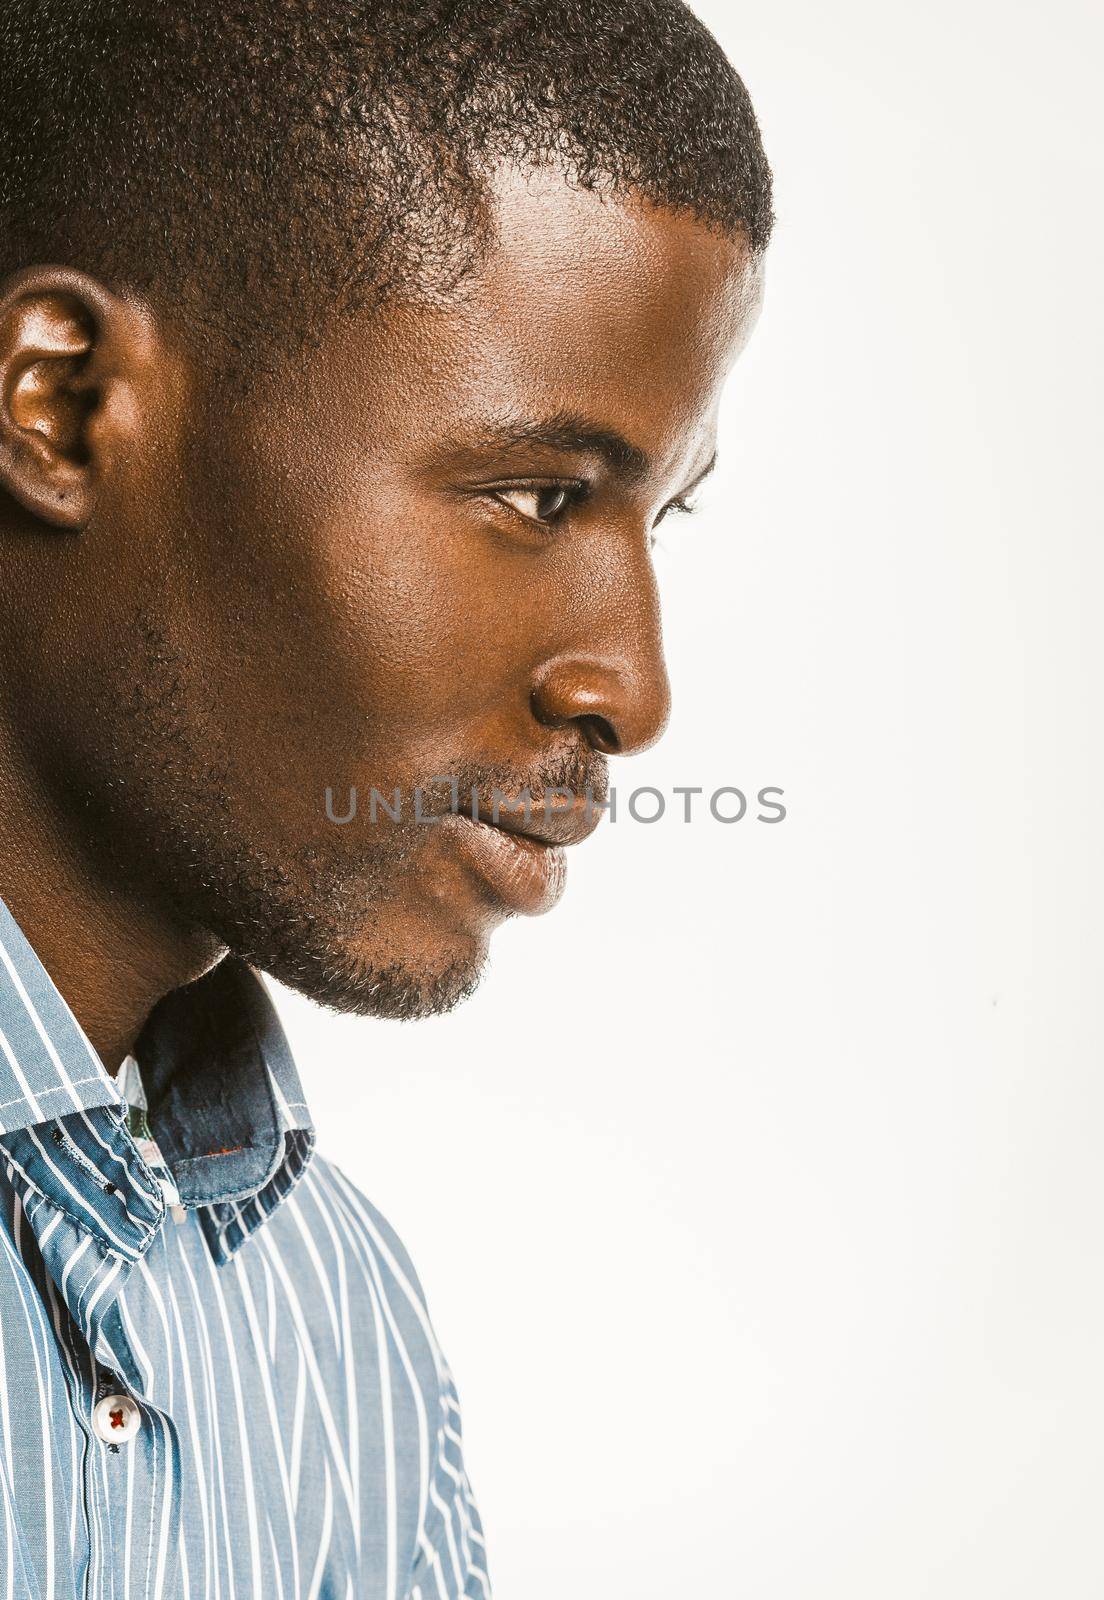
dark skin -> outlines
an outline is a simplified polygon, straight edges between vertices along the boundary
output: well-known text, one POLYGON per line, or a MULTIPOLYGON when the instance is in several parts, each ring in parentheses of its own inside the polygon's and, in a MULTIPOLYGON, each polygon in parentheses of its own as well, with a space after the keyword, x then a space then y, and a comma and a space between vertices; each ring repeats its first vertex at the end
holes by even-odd
POLYGON ((557 175, 501 171, 492 184, 497 235, 483 266, 450 300, 333 318, 316 350, 229 397, 169 317, 76 271, 35 266, 0 285, 0 544, 4 702, 0 714, 0 890, 109 1068, 117 1067, 156 999, 234 949, 259 966, 338 1007, 403 1016, 444 1009, 472 987, 494 926, 512 911, 546 909, 559 889, 558 844, 586 832, 577 805, 537 813, 538 842, 521 845, 458 815, 427 827, 364 817, 343 828, 326 818, 323 792, 412 791, 448 775, 543 793, 554 784, 601 789, 606 757, 644 749, 662 730, 670 708, 650 547, 656 527, 710 470, 721 387, 757 316, 761 276, 740 241, 643 201, 578 192, 557 175))

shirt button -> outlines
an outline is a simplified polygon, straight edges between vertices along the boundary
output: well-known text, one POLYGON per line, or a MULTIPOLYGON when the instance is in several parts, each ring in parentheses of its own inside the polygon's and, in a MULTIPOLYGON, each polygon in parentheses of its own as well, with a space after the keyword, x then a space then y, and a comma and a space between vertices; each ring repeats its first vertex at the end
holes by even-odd
POLYGON ((139 1430, 141 1423, 141 1414, 137 1403, 126 1394, 111 1394, 96 1402, 93 1413, 93 1428, 98 1437, 103 1441, 114 1444, 125 1443, 132 1439, 139 1430))

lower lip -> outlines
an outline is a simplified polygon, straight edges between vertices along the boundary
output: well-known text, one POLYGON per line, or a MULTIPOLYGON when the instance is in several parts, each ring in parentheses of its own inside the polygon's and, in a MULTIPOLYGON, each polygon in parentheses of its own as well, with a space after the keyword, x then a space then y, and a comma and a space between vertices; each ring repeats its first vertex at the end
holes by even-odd
POLYGON ((444 822, 450 823, 461 855, 492 892, 497 901, 511 913, 533 916, 544 914, 558 902, 565 886, 566 866, 564 850, 461 815, 455 815, 444 822))

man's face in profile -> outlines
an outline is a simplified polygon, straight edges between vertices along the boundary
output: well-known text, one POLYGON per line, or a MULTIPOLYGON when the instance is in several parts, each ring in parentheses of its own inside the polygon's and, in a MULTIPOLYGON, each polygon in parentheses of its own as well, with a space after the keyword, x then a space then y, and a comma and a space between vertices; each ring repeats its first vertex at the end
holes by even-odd
POLYGON ((557 174, 505 170, 492 186, 495 234, 481 267, 451 297, 334 318, 314 352, 228 396, 198 361, 159 336, 134 379, 135 427, 101 474, 94 520, 63 558, 76 565, 83 614, 57 627, 42 668, 64 780, 100 844, 144 882, 162 886, 183 915, 277 977, 342 1008, 412 1016, 450 1006, 476 982, 492 928, 509 914, 546 910, 563 884, 562 849, 590 829, 605 785, 605 757, 644 748, 664 726, 669 702, 650 549, 657 522, 676 511, 712 464, 720 389, 758 311, 759 275, 740 243, 680 212, 576 189, 557 174), (491 823, 493 789, 533 795, 531 818, 491 823), (552 787, 572 789, 580 801, 545 812, 541 799, 552 787), (401 821, 367 802, 371 791, 403 801, 401 821))

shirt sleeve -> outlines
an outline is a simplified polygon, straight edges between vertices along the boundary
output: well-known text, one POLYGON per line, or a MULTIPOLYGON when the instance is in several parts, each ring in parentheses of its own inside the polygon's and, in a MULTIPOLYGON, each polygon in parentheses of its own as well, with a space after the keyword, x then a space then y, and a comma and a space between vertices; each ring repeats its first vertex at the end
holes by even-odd
POLYGON ((491 1594, 482 1526, 464 1465, 459 1402, 452 1376, 442 1361, 435 1457, 425 1524, 421 1532, 406 1600, 490 1600, 491 1594))

